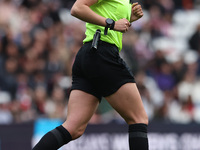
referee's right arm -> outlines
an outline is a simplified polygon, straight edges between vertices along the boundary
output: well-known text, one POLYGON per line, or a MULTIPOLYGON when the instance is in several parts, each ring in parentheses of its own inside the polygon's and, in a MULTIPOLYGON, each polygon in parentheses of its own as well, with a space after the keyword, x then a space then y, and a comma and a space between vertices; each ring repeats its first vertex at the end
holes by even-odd
MULTIPOLYGON (((90 5, 91 6, 98 2, 98 0, 77 0, 74 4, 71 10, 71 15, 83 21, 105 27, 106 25, 106 19, 108 19, 104 17, 99 15, 90 9, 90 5)), ((127 19, 123 18, 115 22, 114 31, 126 32, 130 26, 130 22, 127 19)))
POLYGON ((102 26, 106 27, 104 26, 106 26, 106 21, 105 23, 106 18, 101 16, 97 14, 93 11, 90 9, 90 5, 91 6, 99 1, 97 0, 77 0, 74 4, 71 10, 71 15, 83 21, 94 24, 102 26))

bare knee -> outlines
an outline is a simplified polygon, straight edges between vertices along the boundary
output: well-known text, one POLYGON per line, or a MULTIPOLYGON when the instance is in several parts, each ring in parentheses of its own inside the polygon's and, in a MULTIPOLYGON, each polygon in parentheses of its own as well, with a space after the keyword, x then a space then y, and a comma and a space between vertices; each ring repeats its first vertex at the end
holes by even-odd
POLYGON ((87 125, 77 126, 75 125, 77 124, 69 124, 69 125, 65 123, 63 125, 68 131, 71 135, 72 136, 72 140, 74 140, 78 138, 84 134, 85 130, 87 125))
POLYGON ((148 125, 148 117, 146 113, 142 113, 144 114, 134 115, 133 115, 130 117, 125 119, 125 120, 127 123, 128 124, 133 124, 142 123, 148 125))
POLYGON ((71 135, 73 140, 74 140, 78 138, 84 134, 85 128, 83 129, 84 128, 81 128, 71 131, 71 135))

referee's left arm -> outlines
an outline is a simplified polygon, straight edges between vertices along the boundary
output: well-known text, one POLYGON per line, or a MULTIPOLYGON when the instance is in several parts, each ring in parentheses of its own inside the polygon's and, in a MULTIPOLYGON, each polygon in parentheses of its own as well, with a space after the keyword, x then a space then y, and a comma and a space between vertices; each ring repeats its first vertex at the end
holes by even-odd
POLYGON ((133 22, 139 19, 143 16, 143 12, 142 8, 140 4, 139 5, 137 1, 136 3, 134 3, 132 4, 131 15, 130 22, 133 22))

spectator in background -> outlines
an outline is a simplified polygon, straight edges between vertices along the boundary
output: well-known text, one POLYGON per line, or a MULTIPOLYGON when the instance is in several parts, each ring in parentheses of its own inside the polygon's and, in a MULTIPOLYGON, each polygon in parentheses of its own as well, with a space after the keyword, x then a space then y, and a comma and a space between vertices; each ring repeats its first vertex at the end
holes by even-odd
MULTIPOLYGON (((192 35, 189 39, 189 44, 190 48, 198 53, 199 54, 196 54, 200 56, 200 28, 200 24, 198 24, 196 28, 196 29, 192 35)), ((200 74, 200 57, 199 57, 198 61, 197 59, 198 67, 198 72, 197 70, 198 77, 200 74)))
POLYGON ((15 96, 17 88, 17 82, 15 77, 18 67, 18 60, 15 58, 9 58, 5 60, 5 68, 4 72, 0 73, 0 88, 1 90, 9 92, 11 94, 12 98, 12 100, 15 96))
POLYGON ((53 89, 50 99, 47 100, 45 106, 45 112, 48 116, 50 118, 56 118, 65 119, 66 117, 66 109, 67 103, 66 96, 64 91, 61 87, 57 86, 53 89))
POLYGON ((175 9, 182 9, 183 8, 182 1, 183 0, 174 0, 175 9))
POLYGON ((188 51, 188 52, 184 54, 183 59, 187 69, 184 75, 183 80, 181 80, 177 86, 177 101, 173 101, 170 106, 169 108, 170 108, 168 112, 169 116, 169 118, 172 122, 181 123, 188 123, 194 120, 194 116, 196 115, 197 116, 194 112, 198 110, 199 109, 198 105, 199 101, 199 92, 196 92, 200 90, 199 81, 196 75, 197 73, 197 61, 199 56, 198 56, 196 52, 192 51, 188 51))
POLYGON ((34 95, 33 98, 33 106, 36 111, 37 115, 45 115, 45 105, 48 98, 46 90, 46 88, 42 86, 37 86, 35 89, 34 95))
POLYGON ((175 84, 176 85, 180 83, 183 79, 184 75, 186 71, 186 67, 183 60, 181 59, 183 58, 179 58, 179 59, 175 61, 171 64, 172 68, 172 74, 174 78, 175 84))
POLYGON ((2 54, 2 47, 1 36, 0 38, 0 71, 2 74, 3 70, 3 65, 4 67, 3 63, 3 60, 4 58, 2 54))
POLYGON ((165 62, 161 62, 160 67, 157 73, 156 71, 154 75, 153 75, 155 80, 157 83, 160 89, 164 91, 168 91, 169 89, 169 91, 173 89, 175 85, 175 82, 174 77, 172 73, 172 68, 170 64, 168 62, 164 61, 165 62))
POLYGON ((194 0, 182 0, 182 4, 184 9, 192 9, 194 6, 194 0))
POLYGON ((196 29, 192 36, 191 36, 189 40, 189 44, 191 49, 196 51, 199 52, 200 55, 200 24, 198 24, 196 29))
POLYGON ((13 116, 10 111, 9 107, 11 99, 11 98, 8 92, 0 92, 0 124, 9 124, 13 122, 13 116))

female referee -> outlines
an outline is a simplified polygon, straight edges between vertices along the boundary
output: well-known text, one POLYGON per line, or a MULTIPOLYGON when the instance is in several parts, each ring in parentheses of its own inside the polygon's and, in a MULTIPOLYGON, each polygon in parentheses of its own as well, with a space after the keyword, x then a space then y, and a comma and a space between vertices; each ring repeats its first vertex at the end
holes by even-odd
POLYGON ((129 0, 77 0, 74 4, 71 10, 71 15, 76 17, 83 21, 87 22, 86 25, 86 37, 83 42, 83 45, 77 54, 72 70, 72 89, 69 100, 68 107, 67 120, 62 125, 57 127, 43 136, 41 140, 36 145, 32 150, 55 150, 67 143, 78 138, 83 134, 88 123, 97 108, 102 96, 104 97, 117 112, 122 116, 129 126, 129 144, 130 150, 148 150, 148 143, 147 132, 148 118, 143 106, 142 101, 132 74, 127 67, 124 61, 119 57, 119 52, 122 48, 122 34, 128 30, 131 24, 130 23, 142 17, 143 13, 141 6, 137 3, 130 4, 129 0), (94 34, 97 29, 101 29, 101 35, 97 50, 92 50, 91 47, 94 34))

